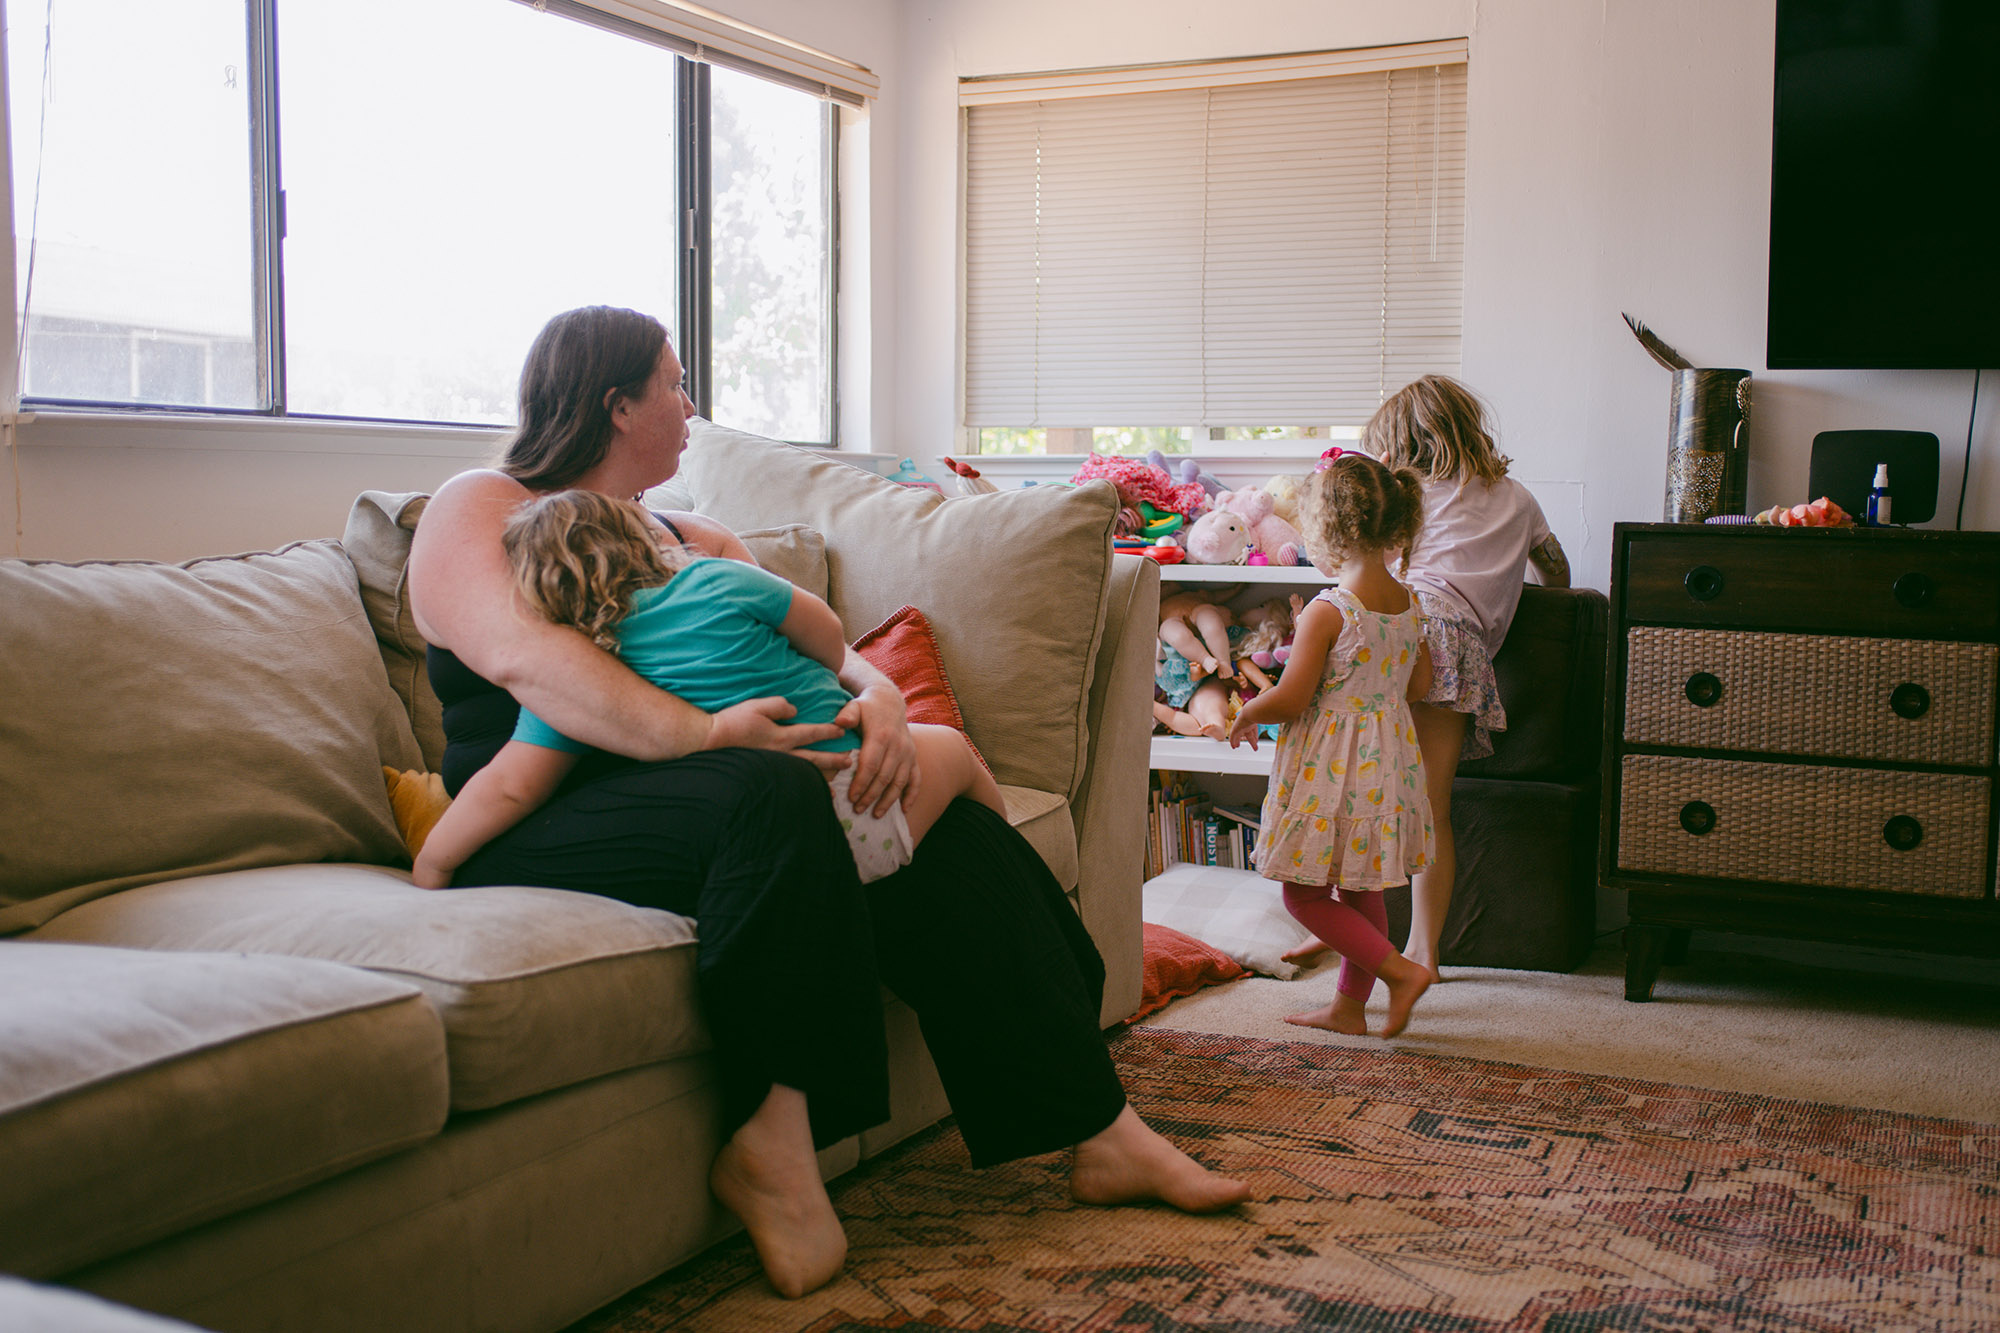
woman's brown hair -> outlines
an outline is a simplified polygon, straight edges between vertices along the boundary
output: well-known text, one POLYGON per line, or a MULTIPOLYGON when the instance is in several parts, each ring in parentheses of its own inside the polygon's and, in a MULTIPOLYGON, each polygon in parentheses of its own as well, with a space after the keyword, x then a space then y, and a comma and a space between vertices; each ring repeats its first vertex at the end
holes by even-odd
POLYGON ((1365 427, 1362 438, 1363 446, 1390 467, 1411 466, 1427 481, 1465 480, 1475 476, 1491 484, 1505 477, 1511 460, 1497 452, 1483 403, 1461 383, 1446 376, 1427 374, 1405 386, 1381 405, 1365 427))
POLYGON ((617 651, 616 625, 629 614, 636 591, 667 584, 688 559, 678 546, 661 546, 658 532, 639 504, 584 490, 564 490, 529 501, 506 523, 501 540, 523 598, 538 615, 555 624, 577 629, 606 651, 617 651))
POLYGON ((1304 489, 1301 530, 1309 554, 1322 569, 1336 568, 1352 553, 1369 550, 1402 550, 1401 568, 1405 571, 1424 522, 1423 478, 1412 467, 1390 467, 1370 456, 1349 449, 1325 461, 1309 476, 1304 489))
POLYGON ((612 410, 621 398, 641 399, 667 345, 665 327, 651 316, 618 307, 594 306, 568 311, 549 320, 532 344, 520 377, 518 427, 505 449, 498 468, 535 491, 551 491, 571 485, 604 459, 612 439, 612 410))

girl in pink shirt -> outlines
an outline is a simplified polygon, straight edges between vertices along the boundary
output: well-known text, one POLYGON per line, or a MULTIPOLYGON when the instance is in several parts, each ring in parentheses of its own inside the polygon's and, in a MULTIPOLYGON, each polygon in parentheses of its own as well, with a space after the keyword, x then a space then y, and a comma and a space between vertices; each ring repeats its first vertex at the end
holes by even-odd
POLYGON ((1391 467, 1412 467, 1424 478, 1425 538, 1411 551, 1405 580, 1422 608, 1433 667, 1431 687, 1422 700, 1411 703, 1435 828, 1435 854, 1430 867, 1413 876, 1413 916, 1407 955, 1438 979, 1439 943, 1455 880, 1455 854, 1450 815, 1451 789, 1460 760, 1492 754, 1491 732, 1506 728, 1492 663, 1513 619, 1530 564, 1547 586, 1568 587, 1569 564, 1531 492, 1507 475, 1510 460, 1496 450, 1484 406, 1465 386, 1446 376, 1424 375, 1385 401, 1364 429, 1363 446, 1391 467))

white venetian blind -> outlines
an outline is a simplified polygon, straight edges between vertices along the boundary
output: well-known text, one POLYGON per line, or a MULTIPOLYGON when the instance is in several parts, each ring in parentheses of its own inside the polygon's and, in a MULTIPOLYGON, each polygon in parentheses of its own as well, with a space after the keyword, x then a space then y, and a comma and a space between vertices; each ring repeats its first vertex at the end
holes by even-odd
MULTIPOLYGON (((964 425, 1034 427, 1184 424, 1223 426, 1362 423, 1392 391, 1423 372, 1459 369, 1464 218, 1465 70, 1462 43, 1433 43, 1416 56, 1392 52, 1364 72, 1300 78, 1311 57, 1198 67, 1168 67, 1176 87, 1131 93, 1112 73, 966 84, 964 425)), ((1340 52, 1336 68, 1366 53, 1340 52)))

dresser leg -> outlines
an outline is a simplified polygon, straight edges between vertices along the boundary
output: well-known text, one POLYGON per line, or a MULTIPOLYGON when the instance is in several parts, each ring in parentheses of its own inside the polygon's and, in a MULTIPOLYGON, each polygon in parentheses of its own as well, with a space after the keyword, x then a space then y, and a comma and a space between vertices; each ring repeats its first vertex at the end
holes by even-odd
POLYGON ((1691 934, 1691 928, 1669 928, 1662 961, 1667 965, 1677 965, 1685 963, 1688 959, 1691 934))
POLYGON ((1625 934, 1627 956, 1625 974, 1625 998, 1631 1002, 1645 1002, 1653 999, 1653 989, 1669 946, 1670 928, 1655 926, 1628 925, 1625 934))

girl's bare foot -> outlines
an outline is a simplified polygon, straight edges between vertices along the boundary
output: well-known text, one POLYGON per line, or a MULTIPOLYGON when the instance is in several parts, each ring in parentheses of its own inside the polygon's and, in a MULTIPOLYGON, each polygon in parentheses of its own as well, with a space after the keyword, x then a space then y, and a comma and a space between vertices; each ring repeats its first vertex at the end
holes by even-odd
POLYGON ((1299 962, 1309 961, 1329 951, 1331 947, 1316 937, 1309 937, 1305 942, 1281 954, 1282 961, 1299 962))
POLYGON ((1356 1036, 1368 1035, 1364 1001, 1341 993, 1332 1003, 1320 1009, 1289 1016, 1285 1019, 1287 1023, 1356 1036))
POLYGON ((743 1222, 771 1284, 781 1295, 795 1300, 837 1276, 846 1258, 847 1240, 820 1177, 802 1091, 775 1085, 758 1111, 723 1147, 711 1171, 710 1186, 717 1199, 743 1222))
POLYGON ((1104 1205, 1159 1201, 1188 1213, 1210 1213, 1244 1203, 1250 1192, 1248 1184, 1209 1171, 1143 1122, 1128 1104, 1108 1128, 1075 1146, 1070 1193, 1080 1203, 1104 1205))
POLYGON ((1431 970, 1397 954, 1391 954, 1378 973, 1388 991, 1388 1011, 1381 1034, 1386 1038, 1398 1035, 1406 1026, 1415 1003, 1434 982, 1431 970))
POLYGON ((1420 950, 1412 949, 1406 956, 1408 960, 1425 969, 1430 978, 1432 984, 1438 984, 1445 980, 1442 975, 1435 958, 1424 955, 1420 950))

